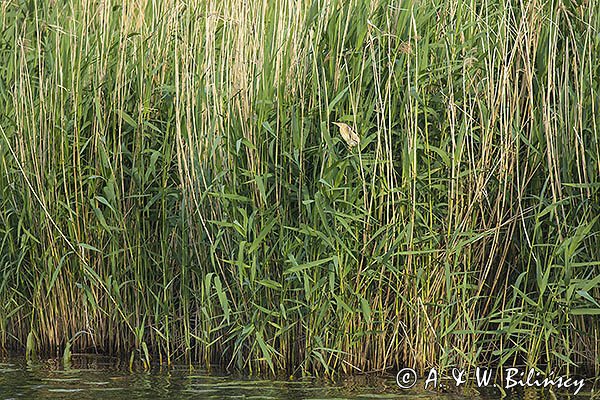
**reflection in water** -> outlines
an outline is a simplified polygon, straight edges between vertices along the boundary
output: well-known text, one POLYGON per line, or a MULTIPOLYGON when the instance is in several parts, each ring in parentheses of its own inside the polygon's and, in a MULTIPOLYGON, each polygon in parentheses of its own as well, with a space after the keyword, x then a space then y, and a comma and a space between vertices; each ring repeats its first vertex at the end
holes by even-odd
MULTIPOLYGON (((223 375, 212 375, 191 371, 187 368, 157 369, 150 372, 130 372, 116 361, 95 357, 87 357, 73 361, 73 369, 63 370, 58 363, 50 362, 26 365, 22 360, 6 360, 0 364, 0 399, 117 399, 167 399, 171 400, 192 399, 306 399, 316 400, 351 399, 403 399, 448 400, 474 398, 473 395, 467 396, 429 393, 404 392, 396 388, 393 375, 386 379, 382 378, 376 381, 360 379, 345 381, 336 385, 324 385, 309 381, 275 381, 237 378, 223 375)), ((541 400, 545 398, 538 392, 529 390, 514 397, 525 400, 541 400)), ((490 398, 498 398, 498 394, 494 393, 490 398)))

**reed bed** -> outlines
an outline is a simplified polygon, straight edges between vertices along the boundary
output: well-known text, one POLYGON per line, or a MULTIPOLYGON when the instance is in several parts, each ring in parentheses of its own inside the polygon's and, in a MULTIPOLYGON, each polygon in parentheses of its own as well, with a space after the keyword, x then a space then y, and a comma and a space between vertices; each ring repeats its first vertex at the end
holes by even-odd
POLYGON ((218 366, 252 373, 332 374, 415 368, 525 363, 543 369, 600 368, 600 311, 600 114, 600 2, 593 0, 460 1, 456 0, 219 0, 81 0, 0 0, 0 343, 3 348, 68 358, 72 351, 117 354, 141 364, 186 362, 218 366))

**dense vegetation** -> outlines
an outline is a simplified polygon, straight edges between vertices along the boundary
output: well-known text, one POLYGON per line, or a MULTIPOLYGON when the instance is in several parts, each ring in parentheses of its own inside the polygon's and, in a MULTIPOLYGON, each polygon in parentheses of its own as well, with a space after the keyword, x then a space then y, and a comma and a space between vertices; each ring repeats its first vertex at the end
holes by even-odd
POLYGON ((460 1, 456 0, 262 0, 135 0, 4 0, 0 2, 0 342, 3 347, 44 355, 68 355, 70 351, 92 351, 124 355, 140 362, 212 363, 252 373, 275 371, 323 374, 391 369, 408 364, 417 368, 514 362, 554 368, 598 367, 600 315, 600 8, 597 0, 460 1), (361 139, 357 146, 348 146, 335 122, 347 123, 361 139))

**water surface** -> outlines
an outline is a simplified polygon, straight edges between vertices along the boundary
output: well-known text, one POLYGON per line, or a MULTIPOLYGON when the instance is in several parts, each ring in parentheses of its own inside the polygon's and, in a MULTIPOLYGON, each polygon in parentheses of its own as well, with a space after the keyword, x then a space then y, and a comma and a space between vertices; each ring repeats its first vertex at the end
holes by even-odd
MULTIPOLYGON (((342 399, 346 400, 385 399, 397 399, 450 400, 482 398, 472 393, 468 395, 404 392, 397 387, 393 376, 374 379, 350 379, 334 384, 313 380, 293 381, 252 379, 229 375, 217 375, 182 367, 166 369, 155 368, 150 371, 130 371, 118 362, 87 358, 74 363, 72 368, 66 369, 61 366, 60 361, 52 360, 33 364, 17 359, 5 359, 0 362, 0 399, 128 399, 168 399, 172 400, 191 399, 246 399, 325 400, 342 399)), ((485 398, 496 398, 500 397, 486 395, 485 398)))

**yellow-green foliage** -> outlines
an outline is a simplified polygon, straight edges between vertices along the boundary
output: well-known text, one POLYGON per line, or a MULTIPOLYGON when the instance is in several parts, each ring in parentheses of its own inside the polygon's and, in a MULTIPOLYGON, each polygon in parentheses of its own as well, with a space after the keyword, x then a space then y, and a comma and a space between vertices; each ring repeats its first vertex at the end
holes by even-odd
POLYGON ((599 140, 600 74, 600 2, 593 0, 505 1, 401 0, 134 0, 2 0, 0 4, 0 337, 2 346, 53 355, 90 350, 124 355, 138 361, 215 363, 253 373, 283 370, 316 374, 379 370, 404 365, 424 367, 512 361, 566 368, 569 360, 581 366, 597 364, 600 302, 600 144, 599 140))

